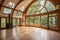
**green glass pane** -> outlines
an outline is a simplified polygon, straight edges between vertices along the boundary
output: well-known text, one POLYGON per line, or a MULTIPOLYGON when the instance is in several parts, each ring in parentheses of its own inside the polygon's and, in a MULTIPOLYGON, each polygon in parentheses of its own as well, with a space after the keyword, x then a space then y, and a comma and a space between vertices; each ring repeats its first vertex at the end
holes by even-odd
POLYGON ((34 7, 36 5, 40 5, 40 3, 41 2, 37 1, 35 2, 30 6, 34 7))
POLYGON ((46 7, 48 11, 52 11, 56 9, 54 5, 49 1, 47 1, 45 7, 46 7))
POLYGON ((34 17, 30 17, 30 25, 34 25, 34 17))
POLYGON ((41 16, 41 21, 42 27, 47 27, 48 25, 47 19, 47 15, 43 15, 45 16, 41 16))
POLYGON ((43 7, 44 6, 38 6, 34 8, 33 12, 41 10, 43 7))
POLYGON ((32 10, 32 8, 30 6, 27 12, 29 16, 30 15, 32 10))
POLYGON ((35 18, 35 22, 38 27, 40 24, 40 16, 36 16, 35 18))
MULTIPOLYGON (((36 7, 32 9, 33 8, 29 8, 28 13, 27 11, 28 15, 39 14, 40 12, 38 14, 38 10, 39 12, 42 8, 42 6, 38 6, 36 7)), ((43 8, 43 10, 44 10, 44 9, 43 8)))
POLYGON ((44 7, 41 11, 41 13, 46 13, 47 11, 44 7))

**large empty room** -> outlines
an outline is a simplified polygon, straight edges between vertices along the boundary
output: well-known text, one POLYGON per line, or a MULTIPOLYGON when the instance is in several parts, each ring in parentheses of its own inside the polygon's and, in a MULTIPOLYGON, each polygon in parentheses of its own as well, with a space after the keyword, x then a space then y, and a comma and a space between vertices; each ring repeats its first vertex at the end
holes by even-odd
POLYGON ((0 0, 0 40, 60 40, 60 0, 0 0))

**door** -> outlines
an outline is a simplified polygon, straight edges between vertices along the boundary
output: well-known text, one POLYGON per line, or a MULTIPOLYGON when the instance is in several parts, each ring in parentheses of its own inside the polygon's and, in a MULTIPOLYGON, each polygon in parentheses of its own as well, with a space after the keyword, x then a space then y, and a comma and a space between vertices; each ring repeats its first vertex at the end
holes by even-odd
POLYGON ((1 28, 6 28, 6 18, 1 18, 1 28))
POLYGON ((16 26, 16 19, 13 19, 13 26, 16 26))

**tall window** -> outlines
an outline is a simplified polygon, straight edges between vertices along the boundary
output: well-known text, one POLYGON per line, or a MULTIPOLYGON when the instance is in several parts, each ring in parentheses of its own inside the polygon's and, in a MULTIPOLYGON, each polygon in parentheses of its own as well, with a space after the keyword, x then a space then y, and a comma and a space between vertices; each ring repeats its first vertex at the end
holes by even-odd
POLYGON ((30 25, 34 25, 34 17, 30 17, 30 25))
POLYGON ((36 16, 35 19, 35 24, 36 26, 40 26, 40 16, 36 16))
POLYGON ((30 21, 28 16, 26 19, 26 25, 29 25, 30 21))
POLYGON ((6 28, 6 18, 1 18, 1 28, 6 28))
POLYGON ((57 18, 56 14, 51 14, 53 15, 49 15, 49 27, 53 29, 53 28, 56 29, 57 29, 57 18))
POLYGON ((17 22, 16 23, 16 19, 13 19, 13 26, 16 26, 17 22))
POLYGON ((48 26, 47 15, 43 15, 42 17, 41 15, 41 26, 43 27, 47 27, 48 26))
POLYGON ((20 19, 17 19, 17 24, 19 27, 20 23, 20 19))

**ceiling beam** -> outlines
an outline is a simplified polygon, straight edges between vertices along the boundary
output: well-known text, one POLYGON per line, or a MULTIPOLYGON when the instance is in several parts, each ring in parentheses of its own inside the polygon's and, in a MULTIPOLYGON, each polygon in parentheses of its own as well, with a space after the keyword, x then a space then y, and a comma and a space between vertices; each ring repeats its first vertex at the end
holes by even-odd
POLYGON ((2 0, 0 6, 0 10, 1 12, 1 8, 5 0, 2 0))

